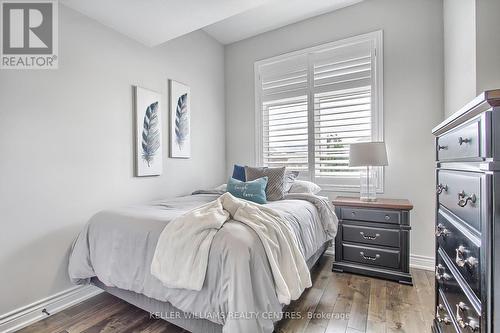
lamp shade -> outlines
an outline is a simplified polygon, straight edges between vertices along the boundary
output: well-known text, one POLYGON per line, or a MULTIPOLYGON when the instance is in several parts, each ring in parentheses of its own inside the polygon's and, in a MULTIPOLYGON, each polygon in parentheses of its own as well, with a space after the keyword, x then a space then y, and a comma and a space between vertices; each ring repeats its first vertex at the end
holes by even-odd
POLYGON ((349 167, 370 166, 384 166, 388 165, 386 147, 384 142, 364 142, 362 143, 358 143, 350 144, 349 155, 349 167))

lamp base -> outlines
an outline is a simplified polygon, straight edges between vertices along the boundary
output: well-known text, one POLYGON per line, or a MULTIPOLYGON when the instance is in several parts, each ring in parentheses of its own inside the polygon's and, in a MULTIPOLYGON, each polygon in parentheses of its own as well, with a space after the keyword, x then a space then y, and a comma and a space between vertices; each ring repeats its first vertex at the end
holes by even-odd
POLYGON ((376 173, 374 167, 370 166, 365 167, 367 168, 361 171, 360 184, 360 201, 366 201, 371 202, 377 200, 376 195, 376 173))

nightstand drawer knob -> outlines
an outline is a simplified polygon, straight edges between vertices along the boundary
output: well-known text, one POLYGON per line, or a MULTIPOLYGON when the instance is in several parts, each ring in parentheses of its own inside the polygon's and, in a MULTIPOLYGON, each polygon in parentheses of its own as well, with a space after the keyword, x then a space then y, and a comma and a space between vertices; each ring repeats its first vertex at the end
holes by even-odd
POLYGON ((379 237, 380 237, 380 234, 376 233, 375 235, 365 235, 365 233, 364 232, 360 232, 360 234, 364 239, 369 240, 374 240, 379 237))
POLYGON ((385 215, 385 217, 384 217, 386 221, 389 221, 391 217, 389 215, 385 215))
POLYGON ((361 255, 363 259, 367 260, 371 260, 374 261, 380 258, 380 254, 376 254, 373 258, 373 256, 368 256, 363 253, 365 252, 360 252, 360 256, 361 255))
POLYGON ((351 214, 352 216, 356 216, 356 212, 354 211, 352 211, 351 214))

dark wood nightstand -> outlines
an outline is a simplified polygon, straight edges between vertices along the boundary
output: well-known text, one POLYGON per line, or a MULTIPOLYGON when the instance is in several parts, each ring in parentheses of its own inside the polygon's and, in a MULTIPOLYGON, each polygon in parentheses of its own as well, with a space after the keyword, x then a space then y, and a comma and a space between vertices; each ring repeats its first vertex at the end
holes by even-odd
POLYGON ((358 198, 340 196, 332 200, 339 220, 339 226, 335 241, 335 261, 333 265, 333 271, 354 273, 394 280, 404 284, 412 284, 412 279, 409 269, 410 223, 410 210, 414 207, 408 200, 400 199, 385 199, 381 198, 373 202, 362 201, 358 198))

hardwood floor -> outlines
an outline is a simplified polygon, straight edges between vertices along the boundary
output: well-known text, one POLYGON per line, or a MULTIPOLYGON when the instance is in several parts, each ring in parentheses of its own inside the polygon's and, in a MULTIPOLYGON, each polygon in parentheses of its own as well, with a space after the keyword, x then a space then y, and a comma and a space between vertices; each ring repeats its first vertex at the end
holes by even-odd
MULTIPOLYGON (((308 333, 352 333, 369 332, 376 333, 409 332, 429 332, 433 315, 433 290, 434 277, 433 272, 413 269, 414 287, 378 279, 344 273, 331 272, 332 257, 324 256, 312 272, 313 286, 304 292, 300 299, 292 303, 288 308, 284 319, 277 325, 276 332, 283 333, 301 332, 308 333)), ((103 293, 18 331, 24 333, 116 333, 120 332, 149 333, 169 333, 188 332, 176 326, 159 319, 151 319, 148 313, 108 294, 103 293)))

